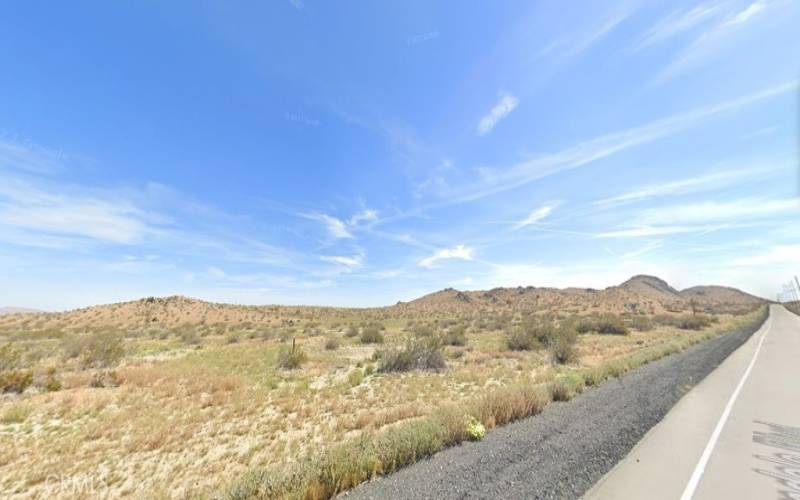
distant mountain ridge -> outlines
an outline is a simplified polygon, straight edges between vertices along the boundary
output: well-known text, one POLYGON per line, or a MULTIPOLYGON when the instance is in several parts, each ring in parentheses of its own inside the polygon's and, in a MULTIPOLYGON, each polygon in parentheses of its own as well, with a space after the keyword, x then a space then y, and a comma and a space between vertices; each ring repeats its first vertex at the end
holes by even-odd
POLYGON ((412 301, 393 306, 408 312, 433 312, 437 310, 448 309, 454 312, 465 312, 478 309, 514 309, 519 308, 547 310, 557 308, 566 312, 611 312, 618 313, 639 311, 653 313, 688 309, 690 300, 694 299, 699 305, 719 309, 734 309, 765 302, 760 298, 733 288, 718 286, 698 286, 679 291, 660 278, 647 275, 636 275, 621 284, 598 290, 587 288, 539 288, 535 287, 497 288, 487 291, 462 291, 446 289, 426 295, 412 301))
POLYGON ((10 306, 8 307, 0 307, 0 315, 15 314, 25 314, 38 313, 42 313, 43 311, 37 309, 21 307, 16 307, 10 306))
MULTIPOLYGON (((540 288, 534 287, 496 288, 489 290, 465 291, 449 288, 428 294, 412 301, 368 310, 380 312, 387 317, 418 316, 429 314, 443 315, 495 311, 511 312, 521 310, 536 312, 554 311, 573 314, 605 313, 656 313, 688 311, 692 300, 702 309, 709 308, 720 312, 736 310, 767 302, 760 298, 733 288, 720 286, 697 286, 678 291, 663 280, 655 276, 637 275, 620 284, 600 290, 588 288, 540 288)), ((87 307, 70 311, 53 313, 21 311, 17 309, 0 317, 0 329, 25 328, 35 330, 54 328, 76 329, 106 327, 126 328, 159 327, 173 328, 188 325, 255 325, 268 327, 282 325, 291 325, 314 316, 315 311, 340 311, 343 319, 350 313, 364 309, 352 309, 306 306, 281 306, 275 305, 253 306, 207 302, 182 296, 144 298, 133 301, 87 307)))

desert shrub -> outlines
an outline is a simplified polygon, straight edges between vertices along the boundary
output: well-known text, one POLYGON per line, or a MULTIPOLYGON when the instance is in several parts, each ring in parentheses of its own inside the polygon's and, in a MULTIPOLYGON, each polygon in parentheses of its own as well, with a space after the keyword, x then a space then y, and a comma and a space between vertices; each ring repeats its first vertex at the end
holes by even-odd
POLYGON ((442 342, 444 345, 457 346, 466 346, 467 340, 465 332, 465 328, 453 328, 444 334, 442 338, 442 342))
POLYGON ((371 325, 364 328, 361 334, 360 339, 361 343, 367 344, 376 343, 384 343, 384 338, 379 328, 373 325, 371 325))
POLYGON ((700 330, 707 327, 718 320, 713 317, 705 315, 669 315, 663 314, 655 317, 654 320, 660 324, 674 327, 686 330, 700 330))
POLYGON ((450 356, 453 359, 458 359, 463 358, 465 354, 465 350, 463 349, 457 349, 451 351, 450 356))
POLYGON ((10 343, 0 346, 0 372, 17 369, 21 366, 22 358, 22 353, 20 349, 10 343))
POLYGON ((553 401, 566 401, 570 399, 570 392, 569 387, 566 381, 562 377, 554 380, 548 384, 548 388, 551 397, 553 401))
POLYGON ((441 351, 441 344, 436 338, 429 339, 418 339, 409 341, 402 347, 395 347, 379 352, 379 362, 378 371, 383 372, 401 372, 413 370, 423 370, 438 371, 445 368, 446 364, 441 351))
POLYGON ((225 338, 225 343, 228 344, 234 344, 239 342, 240 340, 239 335, 235 333, 229 333, 225 338))
POLYGON ((85 368, 106 368, 116 365, 125 353, 123 343, 122 334, 118 332, 106 331, 106 332, 84 335, 79 341, 81 365, 85 368))
POLYGON ((489 428, 506 424, 541 412, 551 400, 550 395, 544 388, 530 384, 520 384, 496 389, 483 394, 476 402, 473 411, 475 416, 489 428))
POLYGON ((687 330, 700 330, 711 325, 712 321, 711 317, 704 315, 683 315, 676 318, 675 325, 677 328, 687 330))
POLYGON ((327 339, 324 346, 326 350, 337 350, 339 347, 339 343, 338 339, 334 338, 330 338, 328 339, 327 339))
POLYGON ((307 356, 303 350, 296 347, 294 340, 293 340, 291 348, 282 348, 278 354, 278 366, 283 369, 290 370, 299 368, 303 363, 307 361, 307 356))
POLYGON ((594 316, 581 318, 575 326, 576 332, 582 333, 596 332, 602 334, 609 334, 624 335, 630 332, 620 317, 613 314, 601 314, 594 316))
POLYGON ((484 425, 480 422, 474 417, 469 414, 465 419, 466 432, 466 436, 469 440, 474 441, 481 440, 485 435, 486 430, 484 425))
POLYGON ((199 345, 201 342, 201 338, 197 334, 195 330, 182 330, 179 334, 180 339, 184 344, 191 345, 199 345))
POLYGON ((0 418, 0 423, 6 424, 21 423, 27 419, 31 412, 31 406, 24 404, 15 404, 7 407, 0 418))
POLYGON ((413 333, 418 337, 429 337, 433 336, 435 332, 434 328, 429 325, 425 324, 418 324, 413 327, 413 333))
POLYGON ((565 325, 556 330, 556 335, 549 340, 548 347, 549 352, 553 361, 559 364, 564 364, 572 362, 577 359, 577 352, 575 348, 577 341, 577 333, 575 329, 565 325))
POLYGON ((122 380, 117 372, 113 370, 97 370, 90 381, 89 386, 95 388, 110 388, 117 387, 122 384, 122 380))
POLYGON ((526 331, 541 344, 548 346, 553 345, 561 335, 561 328, 558 327, 553 323, 549 321, 537 321, 533 320, 525 324, 526 331))
POLYGON ((24 370, 11 370, 9 371, 0 372, 0 393, 11 393, 9 392, 22 393, 33 383, 33 375, 30 371, 24 370))
POLYGON ((349 325, 345 333, 346 338, 347 337, 354 337, 358 336, 359 332, 358 328, 356 326, 351 324, 352 325, 349 325))
POLYGON ((636 330, 641 332, 653 330, 655 327, 655 322, 646 316, 636 315, 629 318, 628 323, 630 327, 636 330))
POLYGON ((506 340, 507 347, 511 350, 520 351, 527 351, 537 349, 539 344, 536 338, 520 328, 514 328, 507 337, 506 340))
POLYGON ((55 392, 61 390, 63 386, 62 382, 53 374, 49 374, 45 380, 42 386, 43 389, 48 392, 55 392))
POLYGON ((352 387, 359 385, 363 381, 364 377, 364 372, 357 368, 350 371, 347 377, 348 384, 352 387))

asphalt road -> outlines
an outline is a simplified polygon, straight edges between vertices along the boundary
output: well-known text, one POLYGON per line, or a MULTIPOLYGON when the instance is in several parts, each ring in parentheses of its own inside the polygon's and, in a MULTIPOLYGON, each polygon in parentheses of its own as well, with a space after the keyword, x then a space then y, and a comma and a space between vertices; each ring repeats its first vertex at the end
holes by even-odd
MULTIPOLYGON (((565 403, 553 403, 541 414, 492 431, 481 442, 464 444, 448 449, 393 474, 361 485, 342 497, 362 499, 425 498, 447 499, 452 498, 576 498, 582 495, 627 454, 652 427, 660 422, 678 400, 752 336, 754 327, 730 333, 642 367, 617 380, 612 380, 565 403)), ((598 491, 601 498, 653 498, 652 493, 611 497, 598 491)))
POLYGON ((760 331, 682 399, 656 427, 605 477, 585 496, 589 499, 746 499, 800 499, 800 318, 779 306, 772 306, 771 317, 760 331))

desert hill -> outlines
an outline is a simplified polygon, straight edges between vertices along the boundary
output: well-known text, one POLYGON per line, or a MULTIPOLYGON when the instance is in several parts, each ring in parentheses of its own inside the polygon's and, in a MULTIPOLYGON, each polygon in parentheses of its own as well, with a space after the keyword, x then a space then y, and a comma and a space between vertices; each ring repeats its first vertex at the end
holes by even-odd
POLYGON ((510 312, 522 310, 532 312, 558 311, 562 313, 585 314, 600 312, 654 314, 689 310, 689 300, 694 300, 701 308, 720 312, 739 309, 764 302, 764 300, 733 288, 717 286, 700 286, 678 291, 656 276, 637 275, 621 284, 600 290, 579 288, 541 288, 533 287, 499 288, 483 291, 461 291, 450 288, 429 294, 412 301, 381 308, 357 309, 293 306, 249 306, 208 302, 183 296, 151 297, 133 301, 94 306, 57 313, 14 312, 0 316, 0 329, 24 330, 75 329, 110 327, 138 329, 147 328, 173 328, 202 325, 212 328, 216 325, 235 327, 259 327, 305 325, 324 318, 328 320, 349 320, 360 314, 377 314, 383 318, 434 315, 453 315, 486 312, 510 312))
POLYGON ((687 299, 694 299, 701 303, 706 303, 710 302, 717 303, 740 304, 750 304, 756 302, 763 302, 765 300, 735 288, 712 285, 708 286, 697 286, 688 288, 681 291, 680 295, 687 299))
POLYGON ((521 287, 513 288, 497 288, 487 291, 461 291, 450 288, 435 292, 406 303, 400 303, 393 307, 406 313, 433 313, 447 311, 454 313, 462 313, 479 310, 559 310, 572 313, 601 312, 623 313, 630 312, 659 313, 689 309, 689 300, 693 299, 702 307, 718 310, 734 309, 765 302, 762 299, 733 288, 716 286, 694 287, 680 292, 663 280, 653 276, 637 275, 619 285, 609 287, 602 290, 575 288, 558 289, 554 288, 521 287))

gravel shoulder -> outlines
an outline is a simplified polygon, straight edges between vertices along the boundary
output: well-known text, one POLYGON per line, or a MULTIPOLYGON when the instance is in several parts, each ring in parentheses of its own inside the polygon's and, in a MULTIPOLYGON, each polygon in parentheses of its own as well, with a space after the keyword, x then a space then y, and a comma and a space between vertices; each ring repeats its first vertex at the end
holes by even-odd
POLYGON ((617 379, 613 379, 566 402, 551 404, 540 414, 492 431, 480 442, 463 444, 446 450, 391 475, 365 483, 339 497, 356 499, 419 498, 578 498, 630 451, 649 429, 659 422, 688 389, 699 382, 747 340, 762 324, 756 324, 696 345, 684 351, 645 365, 617 379))

